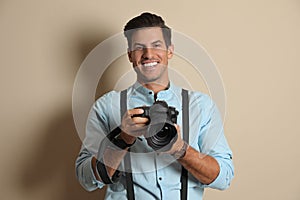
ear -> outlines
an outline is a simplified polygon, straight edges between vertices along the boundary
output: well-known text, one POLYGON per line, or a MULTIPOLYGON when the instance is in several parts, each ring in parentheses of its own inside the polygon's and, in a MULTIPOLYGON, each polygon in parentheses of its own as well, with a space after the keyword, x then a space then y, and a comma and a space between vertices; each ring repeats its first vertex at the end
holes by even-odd
POLYGON ((133 62, 132 59, 132 50, 131 52, 129 48, 127 48, 127 54, 128 58, 131 63, 133 62))
POLYGON ((174 53, 174 45, 172 44, 168 47, 168 51, 167 53, 168 55, 167 54, 168 59, 171 59, 174 53))

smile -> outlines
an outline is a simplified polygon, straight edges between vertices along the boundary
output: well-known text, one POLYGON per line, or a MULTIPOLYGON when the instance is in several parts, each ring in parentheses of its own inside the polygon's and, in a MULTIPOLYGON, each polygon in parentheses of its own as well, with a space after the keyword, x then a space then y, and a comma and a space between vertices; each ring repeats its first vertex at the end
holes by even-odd
POLYGON ((158 62, 149 62, 151 63, 147 63, 141 64, 145 67, 152 67, 158 64, 158 62))

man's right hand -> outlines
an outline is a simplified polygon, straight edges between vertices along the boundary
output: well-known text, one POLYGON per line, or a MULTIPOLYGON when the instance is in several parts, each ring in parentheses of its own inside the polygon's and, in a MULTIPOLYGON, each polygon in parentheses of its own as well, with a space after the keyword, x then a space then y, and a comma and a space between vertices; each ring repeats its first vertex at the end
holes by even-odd
POLYGON ((121 132, 120 136, 127 144, 131 144, 135 142, 136 138, 144 134, 147 128, 147 125, 146 125, 149 119, 144 117, 133 117, 131 116, 141 114, 145 111, 142 109, 131 109, 126 112, 122 118, 121 128, 122 132, 121 132))

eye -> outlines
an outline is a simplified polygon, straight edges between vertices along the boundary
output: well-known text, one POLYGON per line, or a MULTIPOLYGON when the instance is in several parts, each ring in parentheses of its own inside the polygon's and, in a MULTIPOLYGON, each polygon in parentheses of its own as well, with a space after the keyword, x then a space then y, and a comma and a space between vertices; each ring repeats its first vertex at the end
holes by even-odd
POLYGON ((155 46, 153 47, 157 48, 161 48, 162 45, 159 43, 157 43, 153 45, 155 46))
POLYGON ((134 48, 134 50, 143 50, 143 46, 139 45, 135 45, 134 48))

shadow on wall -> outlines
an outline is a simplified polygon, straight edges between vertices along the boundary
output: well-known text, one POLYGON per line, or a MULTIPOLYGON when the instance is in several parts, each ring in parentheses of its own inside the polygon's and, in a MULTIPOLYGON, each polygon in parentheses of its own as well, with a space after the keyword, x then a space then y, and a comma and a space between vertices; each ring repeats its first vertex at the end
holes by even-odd
MULTIPOLYGON (((66 110, 65 110, 53 117, 53 119, 45 129, 46 130, 41 130, 41 134, 44 136, 35 148, 35 154, 29 155, 21 171, 19 184, 25 194, 31 197, 43 194, 48 194, 48 196, 43 199, 72 200, 81 200, 85 199, 94 200, 104 199, 105 188, 90 192, 85 191, 80 185, 75 176, 75 161, 81 146, 81 140, 77 134, 73 120, 71 106, 71 95, 70 98, 70 105, 65 106, 66 110)), ((79 42, 79 48, 73 57, 77 59, 80 64, 86 56, 95 46, 108 37, 102 36, 102 38, 81 38, 78 40, 72 42, 79 42)), ((67 51, 71 49, 66 49, 67 51)))
POLYGON ((75 172, 74 163, 80 148, 81 142, 76 133, 72 117, 72 113, 69 109, 64 115, 57 116, 50 124, 45 136, 36 147, 35 155, 28 158, 29 162, 23 168, 23 173, 21 182, 23 189, 25 189, 27 194, 31 194, 38 193, 41 189, 46 191, 54 198, 45 197, 45 199, 69 200, 70 199, 74 200, 91 199, 99 200, 102 195, 103 198, 105 191, 103 190, 97 190, 93 192, 88 192, 83 189, 78 182, 75 176, 75 172))

